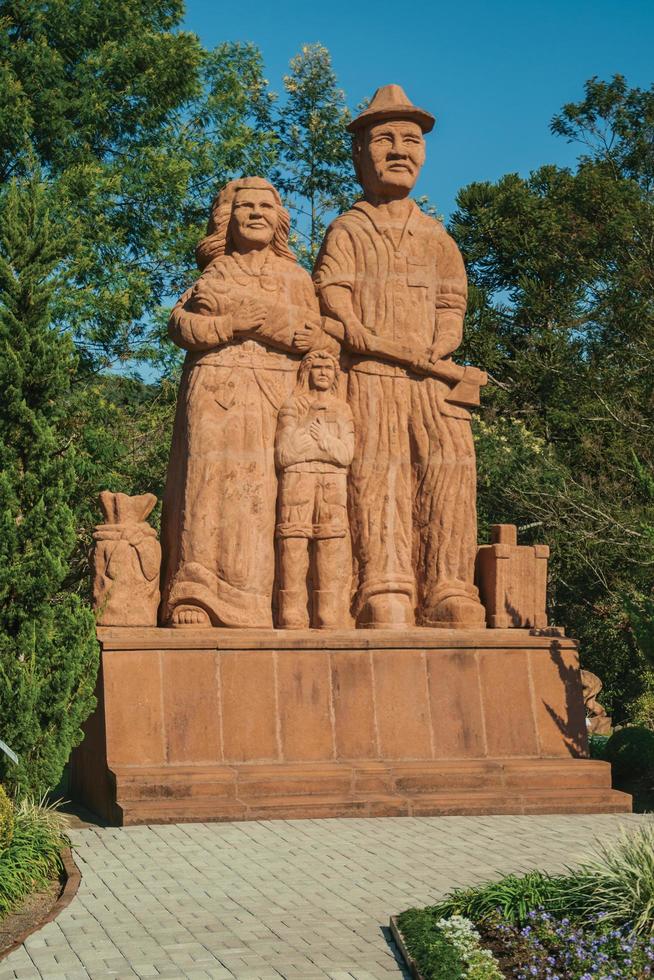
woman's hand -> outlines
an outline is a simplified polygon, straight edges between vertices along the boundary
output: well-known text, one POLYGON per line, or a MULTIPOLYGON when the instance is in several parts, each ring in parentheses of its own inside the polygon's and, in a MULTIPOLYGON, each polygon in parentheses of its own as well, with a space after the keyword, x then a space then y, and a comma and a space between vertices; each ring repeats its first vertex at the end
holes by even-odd
POLYGON ((254 330, 263 324, 267 315, 266 307, 261 303, 255 299, 244 299, 236 309, 232 312, 233 330, 235 334, 248 332, 254 330))

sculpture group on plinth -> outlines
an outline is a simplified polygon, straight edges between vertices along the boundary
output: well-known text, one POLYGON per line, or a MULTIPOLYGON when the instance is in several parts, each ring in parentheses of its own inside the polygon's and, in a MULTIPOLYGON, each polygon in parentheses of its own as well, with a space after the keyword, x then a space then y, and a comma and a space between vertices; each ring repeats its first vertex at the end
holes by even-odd
POLYGON ((518 544, 515 526, 493 525, 490 545, 477 546, 475 457, 469 410, 478 403, 485 372, 451 360, 462 339, 467 290, 464 262, 452 237, 409 198, 425 158, 425 138, 435 119, 410 102, 401 88, 389 84, 350 125, 354 165, 364 196, 330 224, 310 277, 289 249, 289 217, 274 186, 258 176, 232 180, 219 192, 196 257, 202 274, 177 302, 170 319, 170 336, 185 352, 162 513, 161 562, 155 533, 144 521, 155 499, 104 493, 105 524, 97 527, 94 590, 102 652, 97 709, 74 761, 72 782, 76 795, 111 822, 476 813, 604 812, 629 810, 629 798, 611 789, 609 766, 589 758, 576 642, 546 623, 547 546, 518 544))

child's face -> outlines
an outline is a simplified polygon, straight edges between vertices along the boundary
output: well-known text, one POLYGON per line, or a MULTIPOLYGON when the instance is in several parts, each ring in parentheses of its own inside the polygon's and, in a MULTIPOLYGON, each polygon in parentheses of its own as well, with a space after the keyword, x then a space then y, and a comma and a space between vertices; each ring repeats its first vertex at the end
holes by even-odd
POLYGON ((333 364, 330 360, 325 359, 323 360, 318 360, 311 366, 309 374, 309 384, 312 389, 325 390, 329 390, 334 382, 335 376, 335 368, 333 364))

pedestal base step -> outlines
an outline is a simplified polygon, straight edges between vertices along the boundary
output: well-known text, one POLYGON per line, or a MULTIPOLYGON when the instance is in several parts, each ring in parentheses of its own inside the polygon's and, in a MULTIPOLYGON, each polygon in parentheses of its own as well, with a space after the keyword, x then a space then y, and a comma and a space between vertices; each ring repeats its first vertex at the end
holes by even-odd
POLYGON ((114 822, 123 824, 340 817, 622 812, 631 812, 631 797, 611 789, 609 765, 592 760, 509 759, 476 762, 360 763, 258 765, 195 767, 120 768, 113 771, 114 822))

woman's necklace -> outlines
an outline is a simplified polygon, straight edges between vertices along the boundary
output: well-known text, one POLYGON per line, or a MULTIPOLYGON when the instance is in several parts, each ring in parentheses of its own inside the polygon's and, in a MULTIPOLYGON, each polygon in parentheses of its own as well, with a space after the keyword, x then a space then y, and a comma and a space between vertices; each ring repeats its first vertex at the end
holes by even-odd
POLYGON ((257 263, 249 264, 244 258, 241 253, 233 252, 232 256, 239 270, 249 277, 258 279, 260 287, 267 292, 276 292, 278 288, 278 284, 274 275, 269 270, 273 253, 270 248, 266 253, 264 260, 261 264, 257 263))
POLYGON ((234 251, 232 257, 241 271, 245 274, 251 277, 255 277, 259 278, 266 273, 269 262, 271 252, 267 251, 264 261, 262 263, 254 262, 247 262, 244 258, 241 253, 234 251))

